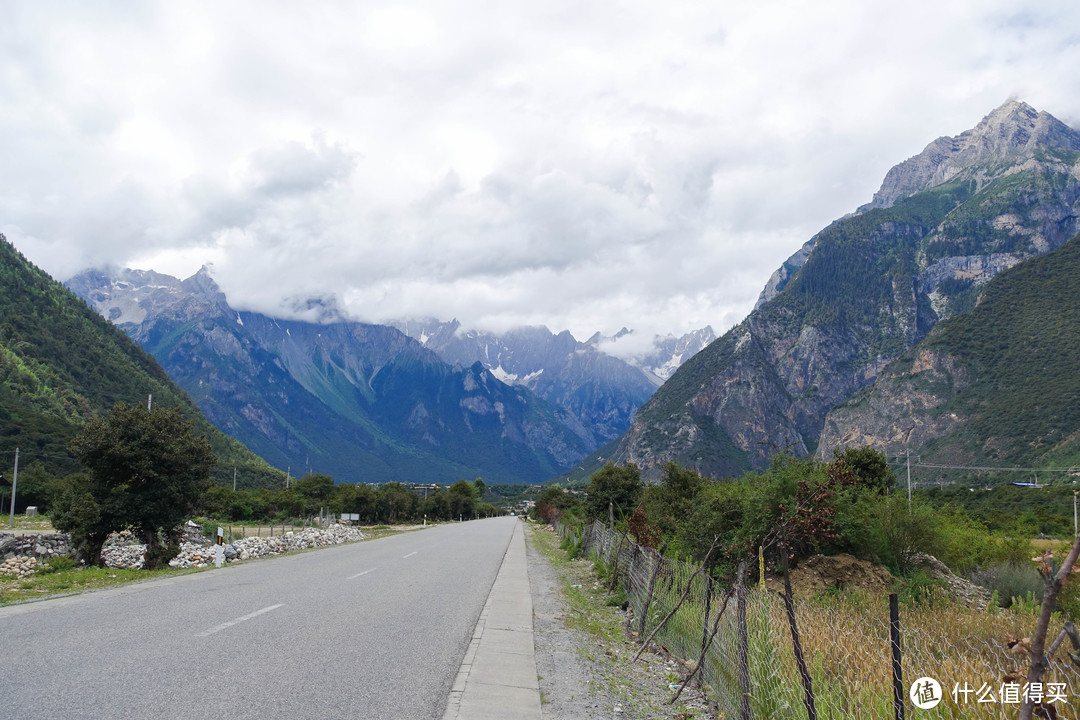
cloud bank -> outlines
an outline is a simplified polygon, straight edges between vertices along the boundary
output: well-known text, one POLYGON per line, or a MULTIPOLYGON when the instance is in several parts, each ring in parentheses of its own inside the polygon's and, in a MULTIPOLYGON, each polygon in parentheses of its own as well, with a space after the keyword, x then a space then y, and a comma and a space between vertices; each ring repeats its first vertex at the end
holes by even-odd
POLYGON ((746 315, 772 270, 823 225, 868 201, 888 169, 939 136, 958 134, 1013 95, 1074 125, 1080 116, 1080 6, 1071 1, 877 4, 846 0, 767 0, 761 3, 669 2, 532 3, 442 0, 435 2, 321 3, 317 8, 282 2, 91 3, 15 2, 0 6, 0 141, 6 163, 0 182, 0 229, 24 254, 61 280, 89 266, 114 264, 189 276, 206 262, 235 306, 275 314, 296 314, 312 297, 333 297, 350 316, 369 321, 432 316, 494 331, 528 323, 570 329, 578 338, 633 327, 640 338, 712 325, 721 332, 746 315))

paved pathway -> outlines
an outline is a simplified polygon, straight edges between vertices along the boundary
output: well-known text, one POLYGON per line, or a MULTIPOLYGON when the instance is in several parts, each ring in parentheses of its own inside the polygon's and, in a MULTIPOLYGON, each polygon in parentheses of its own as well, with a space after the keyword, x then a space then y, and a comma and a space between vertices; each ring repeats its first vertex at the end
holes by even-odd
POLYGON ((469 646, 453 686, 443 720, 478 720, 514 718, 541 718, 541 704, 534 652, 533 627, 533 613, 523 529, 520 521, 515 529, 498 574, 475 629, 469 646))

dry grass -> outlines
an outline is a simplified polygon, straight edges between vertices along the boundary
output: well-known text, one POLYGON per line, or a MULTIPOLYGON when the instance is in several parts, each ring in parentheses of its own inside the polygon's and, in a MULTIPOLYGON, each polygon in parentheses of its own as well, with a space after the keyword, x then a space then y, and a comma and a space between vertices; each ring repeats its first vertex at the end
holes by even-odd
MULTIPOLYGON (((922 603, 901 605, 901 648, 905 692, 918 677, 934 677, 943 687, 945 700, 932 710, 920 710, 907 702, 909 717, 955 719, 1016 717, 1020 705, 997 701, 1007 674, 1021 670, 1026 677, 1029 657, 1010 653, 1009 642, 1031 636, 1036 625, 1038 606, 1020 601, 1008 609, 968 609, 933 589, 922 603), (995 702, 977 702, 975 693, 957 703, 952 696, 953 687, 978 691, 985 685, 994 694, 995 702)), ((829 593, 796 601, 796 617, 814 688, 818 718, 888 720, 894 717, 888 598, 887 594, 829 593)), ((755 718, 806 718, 802 687, 793 652, 790 630, 781 596, 753 585, 749 590, 747 620, 751 685, 750 705, 755 718)), ((739 717, 739 701, 736 605, 730 601, 719 634, 709 649, 701 671, 724 717, 739 717)), ((657 635, 654 641, 685 659, 696 659, 702 646, 705 615, 704 581, 694 577, 691 596, 657 635)), ((670 561, 657 585, 648 616, 648 628, 654 627, 675 605, 695 568, 670 561)), ((1080 691, 1080 673, 1061 650, 1042 682, 1066 684, 1066 702, 1055 703, 1060 718, 1076 718, 1073 706, 1080 691)), ((643 605, 641 580, 623 584, 636 607, 643 605)), ((713 617, 722 603, 723 589, 715 587, 711 605, 713 617)), ((1047 642, 1059 634, 1065 619, 1055 615, 1047 642)))

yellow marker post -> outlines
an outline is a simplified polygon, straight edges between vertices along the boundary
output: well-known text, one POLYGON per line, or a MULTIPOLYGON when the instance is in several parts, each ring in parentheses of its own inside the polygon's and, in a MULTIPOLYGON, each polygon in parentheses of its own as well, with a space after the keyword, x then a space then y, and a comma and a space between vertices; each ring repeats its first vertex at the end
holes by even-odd
POLYGON ((759 559, 759 583, 761 591, 765 592, 765 568, 764 561, 763 546, 759 546, 758 561, 759 559))

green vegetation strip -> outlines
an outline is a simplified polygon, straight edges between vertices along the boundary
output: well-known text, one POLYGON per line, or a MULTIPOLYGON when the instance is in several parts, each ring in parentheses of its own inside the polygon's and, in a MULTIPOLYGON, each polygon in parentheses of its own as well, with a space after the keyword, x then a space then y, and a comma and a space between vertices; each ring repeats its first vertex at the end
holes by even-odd
POLYGON ((78 594, 85 591, 118 586, 155 579, 200 572, 206 569, 180 569, 170 568, 150 571, 146 570, 90 567, 75 568, 68 565, 67 569, 39 571, 32 575, 21 579, 0 578, 0 606, 10 605, 56 597, 78 594))

